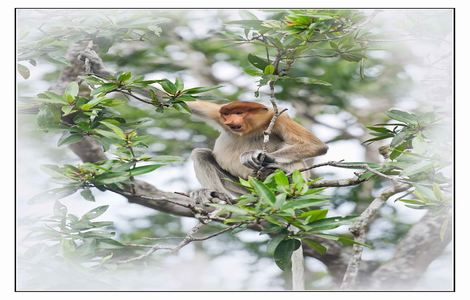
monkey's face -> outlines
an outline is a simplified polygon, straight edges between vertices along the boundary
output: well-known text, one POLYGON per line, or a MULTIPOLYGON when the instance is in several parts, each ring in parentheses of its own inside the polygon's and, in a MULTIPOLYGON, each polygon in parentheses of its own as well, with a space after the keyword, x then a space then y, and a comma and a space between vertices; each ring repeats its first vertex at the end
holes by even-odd
POLYGON ((248 123, 247 121, 246 123, 247 112, 237 111, 235 111, 228 114, 221 114, 222 119, 225 126, 228 130, 238 135, 242 135, 249 132, 250 131, 250 127, 248 123))

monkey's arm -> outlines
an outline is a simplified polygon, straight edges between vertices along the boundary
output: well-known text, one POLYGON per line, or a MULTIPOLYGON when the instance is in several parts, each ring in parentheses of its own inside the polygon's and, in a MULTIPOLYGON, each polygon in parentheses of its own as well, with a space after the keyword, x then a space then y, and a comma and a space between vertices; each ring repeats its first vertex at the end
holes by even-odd
POLYGON ((192 112, 194 115, 207 121, 212 121, 220 125, 220 114, 219 112, 221 105, 206 101, 199 100, 195 101, 189 101, 185 103, 190 107, 190 108, 192 112))
POLYGON ((277 150, 267 154, 270 156, 278 163, 289 163, 325 154, 329 147, 319 139, 311 132, 300 125, 291 119, 286 115, 281 115, 277 120, 272 133, 279 136, 284 142, 283 146, 277 150))

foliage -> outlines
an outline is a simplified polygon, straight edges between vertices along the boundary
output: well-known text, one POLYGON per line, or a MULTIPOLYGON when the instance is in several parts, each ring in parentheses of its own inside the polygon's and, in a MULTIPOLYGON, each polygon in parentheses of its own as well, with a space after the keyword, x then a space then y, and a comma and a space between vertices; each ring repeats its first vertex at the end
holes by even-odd
POLYGON ((258 46, 258 52, 265 51, 265 57, 260 57, 252 53, 248 54, 247 59, 250 65, 243 69, 247 74, 261 77, 255 96, 259 97, 259 88, 270 82, 275 82, 279 80, 289 80, 304 84, 331 86, 331 83, 312 77, 299 77, 291 75, 291 69, 297 60, 308 57, 327 58, 339 58, 353 62, 360 62, 361 76, 363 78, 365 53, 366 47, 364 41, 366 33, 361 31, 359 24, 366 19, 360 12, 347 10, 340 11, 301 9, 303 10, 291 10, 275 15, 276 19, 259 20, 255 15, 245 12, 243 16, 247 19, 229 22, 243 30, 243 34, 228 31, 227 38, 242 43, 251 43, 258 46))
POLYGON ((114 224, 109 221, 93 221, 105 213, 108 207, 107 205, 97 207, 89 211, 80 217, 68 212, 68 208, 58 201, 56 201, 54 207, 54 215, 50 217, 33 231, 32 237, 39 239, 50 248, 56 249, 61 253, 63 258, 71 261, 75 261, 79 262, 84 261, 90 263, 89 267, 97 267, 102 265, 110 259, 113 255, 113 251, 117 251, 125 249, 125 245, 114 238, 115 232, 106 229, 114 224))
POLYGON ((268 234, 273 237, 268 246, 268 253, 274 256, 275 261, 280 268, 284 270, 290 267, 290 259, 292 252, 300 246, 300 241, 304 242, 315 251, 322 255, 326 253, 327 248, 311 238, 315 236, 334 240, 347 244, 353 244, 355 240, 339 235, 322 233, 326 230, 331 230, 350 223, 356 216, 337 217, 327 217, 328 209, 322 208, 329 204, 328 197, 322 194, 323 188, 309 188, 310 182, 306 181, 299 171, 294 171, 292 175, 288 176, 281 170, 277 170, 262 181, 252 177, 246 180, 240 178, 240 184, 250 192, 242 196, 233 205, 223 204, 210 204, 215 207, 231 214, 224 222, 227 223, 262 224, 263 229, 261 233, 268 234))
POLYGON ((392 123, 383 123, 368 127, 374 137, 364 142, 367 143, 387 139, 391 139, 387 152, 389 159, 384 165, 383 169, 390 174, 394 174, 399 176, 414 187, 413 193, 418 199, 400 199, 400 201, 406 203, 406 206, 419 209, 432 208, 436 208, 445 209, 450 207, 451 203, 451 198, 448 193, 442 191, 448 189, 449 185, 449 180, 442 171, 450 162, 443 159, 439 152, 441 147, 445 144, 444 140, 436 140, 436 131, 442 129, 442 123, 434 112, 415 114, 398 110, 389 110, 386 114, 390 118, 392 123))

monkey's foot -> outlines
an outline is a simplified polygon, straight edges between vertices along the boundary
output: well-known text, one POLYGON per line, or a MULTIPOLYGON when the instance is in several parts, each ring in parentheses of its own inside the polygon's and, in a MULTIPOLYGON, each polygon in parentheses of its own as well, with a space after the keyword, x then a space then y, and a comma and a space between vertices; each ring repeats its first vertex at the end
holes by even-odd
POLYGON ((223 193, 208 189, 203 188, 189 193, 190 198, 197 204, 214 203, 218 203, 222 202, 227 203, 231 203, 231 198, 227 195, 223 193))

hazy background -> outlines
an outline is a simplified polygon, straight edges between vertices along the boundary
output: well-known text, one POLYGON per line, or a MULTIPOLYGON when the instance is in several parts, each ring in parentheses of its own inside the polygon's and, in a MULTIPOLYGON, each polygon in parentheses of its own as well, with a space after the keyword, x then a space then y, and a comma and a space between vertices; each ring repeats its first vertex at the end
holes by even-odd
MULTIPOLYGON (((364 126, 384 119, 383 112, 392 107, 407 110, 434 108, 443 111, 452 119, 452 79, 453 39, 451 10, 383 10, 373 19, 370 28, 381 37, 369 52, 364 82, 358 78, 356 67, 347 62, 305 60, 300 67, 329 80, 334 86, 329 90, 299 88, 290 94, 278 89, 281 106, 289 107, 288 113, 299 120, 323 140, 329 141, 329 153, 316 159, 316 163, 332 160, 359 161, 381 160, 375 152, 379 144, 366 149, 361 143, 368 136, 364 126), (323 99, 328 105, 317 105, 305 110, 316 99, 323 99)), ((39 167, 44 164, 80 163, 67 148, 57 148, 56 143, 60 135, 39 131, 33 116, 18 114, 17 122, 17 283, 20 290, 228 290, 285 290, 289 280, 264 253, 267 237, 249 231, 232 235, 228 234, 200 243, 193 243, 182 249, 178 255, 155 254, 147 264, 99 272, 90 272, 85 268, 63 262, 40 252, 29 235, 32 227, 40 225, 39 219, 51 214, 53 203, 29 204, 27 200, 44 190, 57 187, 39 167)), ((17 10, 18 45, 26 45, 43 31, 89 26, 93 28, 108 17, 119 21, 143 17, 158 20, 155 24, 161 27, 161 32, 150 42, 127 41, 115 43, 102 57, 109 69, 116 71, 129 70, 153 79, 183 77, 186 86, 224 84, 219 94, 229 99, 254 100, 255 79, 243 73, 239 62, 250 50, 243 47, 225 46, 217 38, 227 21, 241 18, 238 10, 201 10, 172 11, 106 10, 17 10)), ((192 148, 212 145, 217 133, 201 123, 186 129, 191 120, 178 114, 163 117, 138 104, 130 104, 135 110, 127 112, 131 118, 148 117, 154 121, 144 129, 157 137, 150 149, 152 153, 185 156, 185 163, 165 167, 141 178, 164 190, 186 192, 199 187, 188 156, 192 148)), ((95 191, 96 203, 85 201, 77 194, 61 200, 73 214, 80 215, 98 205, 109 204, 110 208, 99 220, 114 220, 118 238, 151 236, 166 237, 182 236, 196 223, 193 219, 170 216, 135 204, 129 204, 125 198, 108 192, 95 191)), ((393 255, 393 246, 410 225, 419 221, 424 212, 404 207, 401 203, 391 201, 381 212, 381 216, 371 227, 367 238, 375 242, 375 250, 365 249, 364 260, 385 261, 393 255)), ((17 98, 22 102, 51 87, 64 65, 45 60, 29 66, 32 76, 27 80, 17 76, 17 98)), ((452 248, 450 244, 444 254, 431 264, 416 290, 447 290, 452 288, 452 248)), ((308 289, 328 289, 331 282, 324 265, 315 258, 306 257, 308 289)), ((359 209, 358 199, 348 198, 354 187, 330 192, 335 199, 332 213, 347 214, 359 209)), ((346 178, 353 175, 349 169, 322 168, 317 175, 326 178, 346 178)), ((273 12, 250 10, 260 18, 273 12)), ((260 99, 268 100, 266 90, 262 89, 260 99)), ((447 158, 451 160, 452 152, 448 148, 447 158)), ((346 227, 339 230, 347 233, 346 227)))

